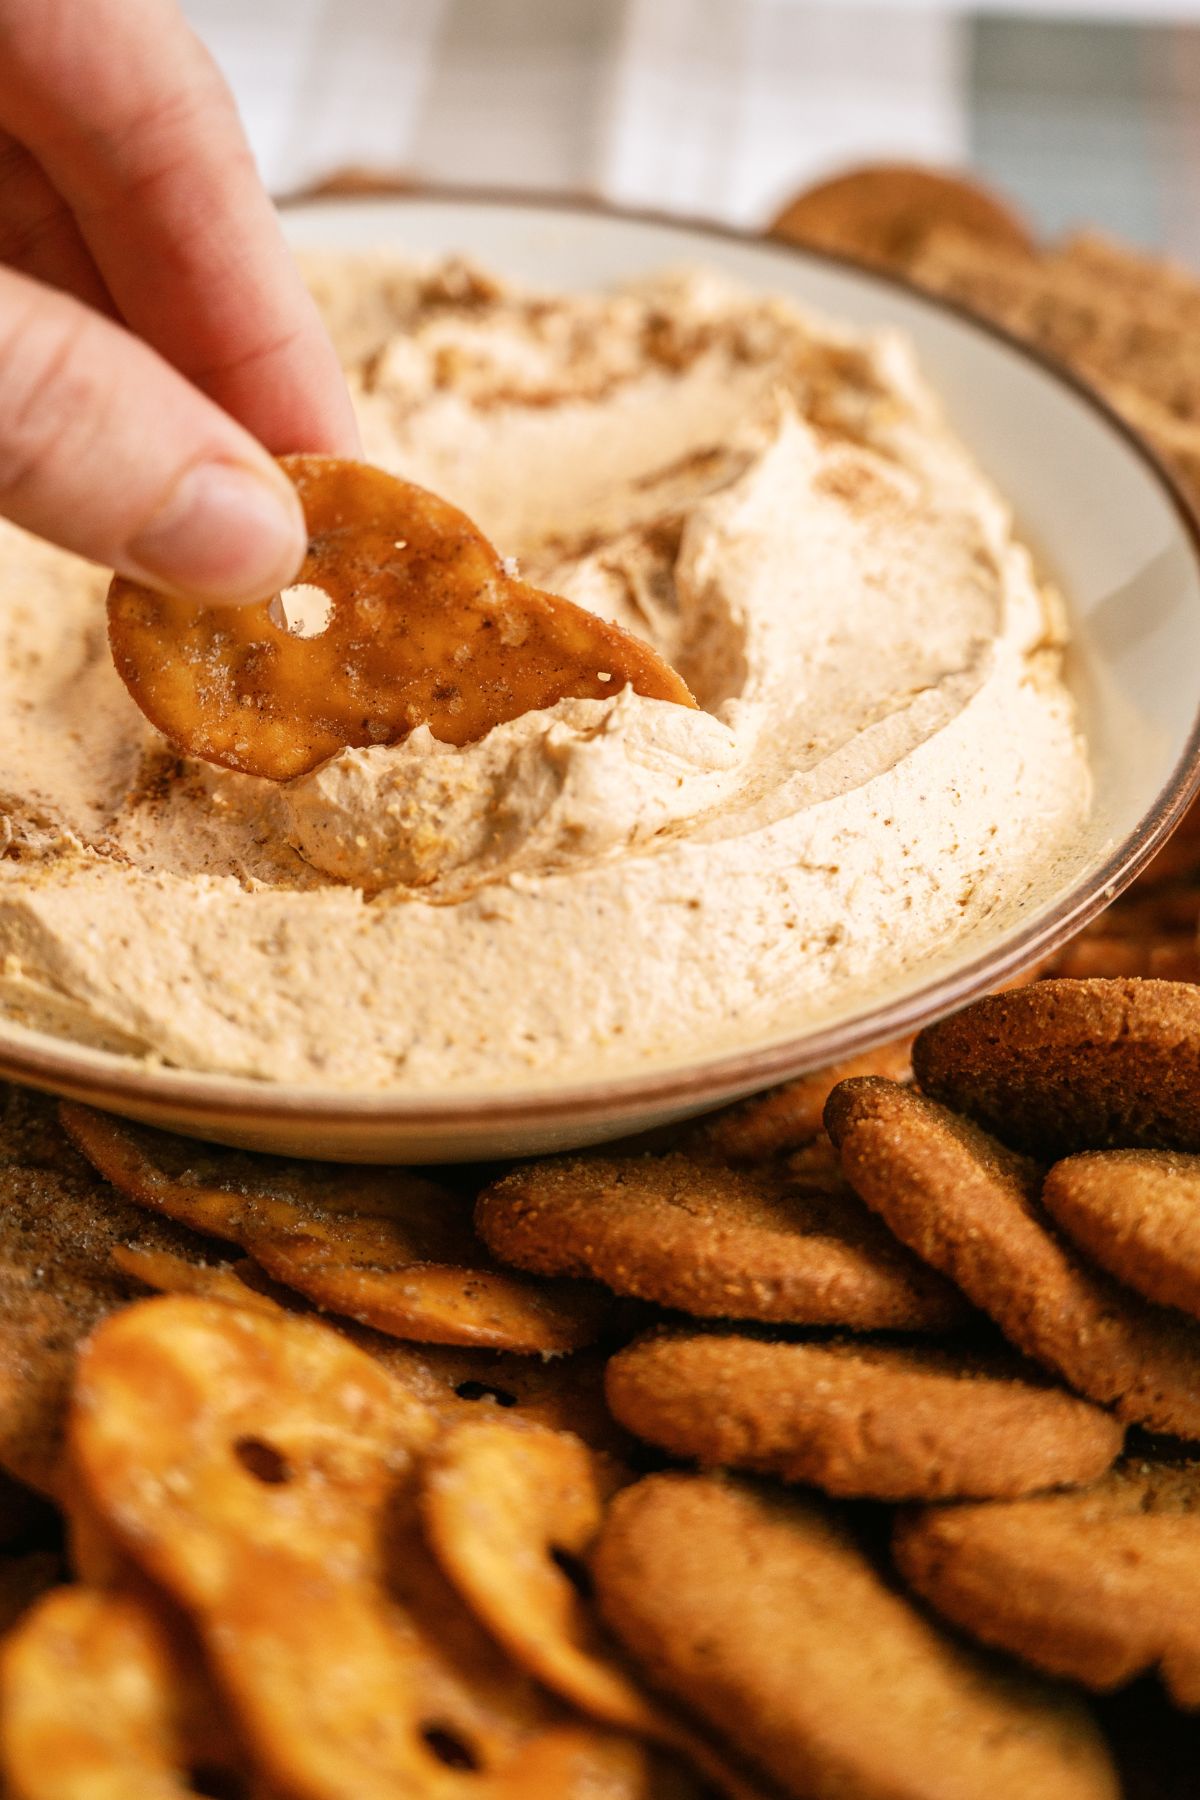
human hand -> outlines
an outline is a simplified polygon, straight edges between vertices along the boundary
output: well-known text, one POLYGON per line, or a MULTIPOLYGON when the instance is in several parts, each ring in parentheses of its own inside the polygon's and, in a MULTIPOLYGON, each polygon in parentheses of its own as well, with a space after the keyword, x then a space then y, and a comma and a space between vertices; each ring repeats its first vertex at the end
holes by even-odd
POLYGON ((302 450, 354 455, 358 439, 342 374, 256 174, 229 90, 173 0, 0 0, 0 513, 35 533, 155 587, 218 601, 256 600, 294 580, 306 546, 303 516, 296 494, 269 454, 302 450))

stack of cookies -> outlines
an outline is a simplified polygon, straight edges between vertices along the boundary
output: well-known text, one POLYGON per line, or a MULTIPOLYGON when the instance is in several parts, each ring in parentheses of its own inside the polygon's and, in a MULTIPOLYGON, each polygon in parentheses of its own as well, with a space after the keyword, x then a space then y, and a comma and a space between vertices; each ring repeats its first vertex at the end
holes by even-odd
POLYGON ((831 1087, 818 1134, 811 1077, 716 1119, 668 1154, 570 1159, 513 1170, 481 1195, 476 1224, 495 1253, 542 1275, 593 1275, 619 1291, 691 1315, 656 1324, 609 1359, 605 1392, 614 1417, 640 1439, 704 1472, 654 1473, 612 1502, 593 1565, 603 1616, 648 1673, 794 1795, 931 1796, 1000 1792, 1117 1793, 1085 1716, 1059 1687, 1013 1688, 1013 1668, 978 1658, 966 1641, 1098 1694, 1154 1670, 1177 1708, 1200 1708, 1200 1339, 1200 989, 1161 981, 1047 981, 986 1000, 919 1036, 913 1052, 917 1084, 866 1070, 831 1087), (1040 1715, 1046 1739, 1005 1711, 1016 1695, 1040 1715), (1016 1776, 1005 1760, 1018 1741, 1032 1760, 1016 1776))

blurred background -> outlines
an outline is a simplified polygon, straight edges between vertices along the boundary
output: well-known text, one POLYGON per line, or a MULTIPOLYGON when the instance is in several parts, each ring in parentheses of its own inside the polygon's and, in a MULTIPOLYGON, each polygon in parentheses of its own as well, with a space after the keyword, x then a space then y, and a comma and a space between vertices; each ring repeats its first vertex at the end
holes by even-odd
POLYGON ((1200 1, 1028 0, 1009 5, 823 0, 184 0, 186 10, 234 84, 267 185, 283 195, 352 167, 426 180, 577 191, 634 204, 760 226, 812 178, 850 162, 891 157, 973 167, 1013 195, 1049 233, 1085 221, 1200 263, 1200 1))

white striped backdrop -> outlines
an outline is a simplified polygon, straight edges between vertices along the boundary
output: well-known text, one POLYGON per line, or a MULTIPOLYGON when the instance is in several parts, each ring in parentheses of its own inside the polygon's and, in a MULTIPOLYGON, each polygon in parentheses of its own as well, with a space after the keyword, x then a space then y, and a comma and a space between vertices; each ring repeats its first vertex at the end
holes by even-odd
POLYGON ((234 83, 266 181, 277 193, 296 189, 351 165, 417 178, 586 191, 616 200, 758 224, 813 175, 850 160, 887 156, 975 164, 1010 188, 1051 230, 1085 219, 1200 260, 1200 0, 1025 0, 972 7, 905 0, 410 0, 185 0, 187 11, 234 83))

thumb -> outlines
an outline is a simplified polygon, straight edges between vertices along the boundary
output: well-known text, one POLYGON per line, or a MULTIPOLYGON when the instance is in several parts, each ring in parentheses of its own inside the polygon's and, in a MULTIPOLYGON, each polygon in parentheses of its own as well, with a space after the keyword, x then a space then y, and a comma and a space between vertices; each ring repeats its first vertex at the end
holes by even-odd
POLYGON ((158 589, 219 603, 258 600, 295 580, 307 545, 303 512, 294 488, 260 444, 146 345, 78 301, 0 267, 0 514, 32 532, 158 589))

